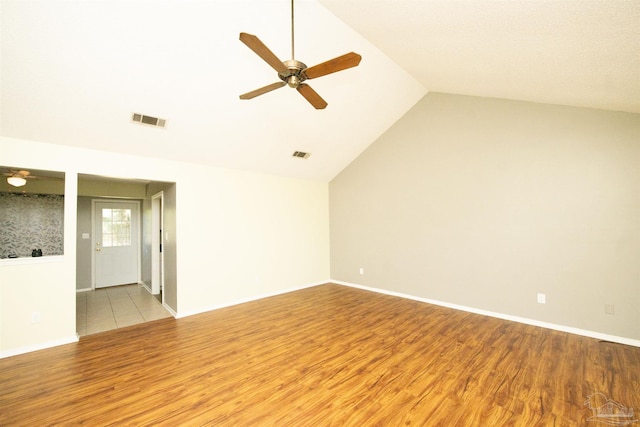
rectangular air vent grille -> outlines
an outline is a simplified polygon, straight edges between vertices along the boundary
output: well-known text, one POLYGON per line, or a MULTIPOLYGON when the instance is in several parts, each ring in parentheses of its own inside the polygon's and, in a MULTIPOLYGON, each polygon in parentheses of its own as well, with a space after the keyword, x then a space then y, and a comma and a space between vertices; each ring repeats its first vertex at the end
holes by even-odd
POLYGON ((137 123, 163 128, 166 126, 166 120, 158 118, 137 113, 132 113, 132 121, 137 123))
POLYGON ((305 159, 309 158, 311 154, 309 153, 304 152, 300 151, 296 151, 293 153, 293 157, 296 157, 305 159))

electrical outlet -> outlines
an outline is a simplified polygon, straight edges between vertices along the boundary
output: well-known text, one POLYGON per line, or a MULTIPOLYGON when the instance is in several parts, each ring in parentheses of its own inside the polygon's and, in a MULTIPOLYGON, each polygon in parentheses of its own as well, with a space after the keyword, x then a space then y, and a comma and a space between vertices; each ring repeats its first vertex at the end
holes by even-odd
POLYGON ((364 275, 364 268, 362 267, 360 267, 359 272, 360 275, 364 275))
POLYGON ((542 293, 538 293, 537 296, 537 302, 541 304, 546 304, 546 295, 542 293))
POLYGON ((31 312, 31 323, 33 324, 42 322, 41 321, 41 317, 40 312, 35 311, 37 312, 31 312))
POLYGON ((615 314, 615 308, 613 304, 604 304, 605 314, 615 314))

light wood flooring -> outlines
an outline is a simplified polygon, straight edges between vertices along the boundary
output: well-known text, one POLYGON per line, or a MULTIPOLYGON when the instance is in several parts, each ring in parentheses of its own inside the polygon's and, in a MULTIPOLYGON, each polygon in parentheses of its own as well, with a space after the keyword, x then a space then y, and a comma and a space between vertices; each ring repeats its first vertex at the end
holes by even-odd
POLYGON ((106 331, 164 318, 171 317, 170 313, 164 308, 157 298, 148 292, 143 286, 136 284, 103 288, 85 292, 76 293, 76 330, 80 336, 106 331))
POLYGON ((328 284, 180 319, 169 318, 82 337, 79 342, 0 360, 0 426, 88 425, 93 426, 572 426, 604 426, 588 419, 596 414, 584 401, 596 391, 640 413, 640 349, 492 318, 352 288, 328 284))

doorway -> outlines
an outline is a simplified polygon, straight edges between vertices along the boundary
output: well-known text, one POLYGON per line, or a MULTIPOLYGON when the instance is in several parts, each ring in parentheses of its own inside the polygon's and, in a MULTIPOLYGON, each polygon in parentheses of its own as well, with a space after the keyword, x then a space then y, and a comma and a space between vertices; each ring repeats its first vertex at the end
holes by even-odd
MULTIPOLYGON (((138 296, 131 293, 141 293, 151 298, 154 304, 143 301, 145 307, 159 305, 164 308, 153 315, 168 311, 171 316, 176 316, 177 299, 177 287, 175 246, 176 226, 175 218, 176 206, 176 184, 172 182, 153 181, 140 179, 124 179, 84 174, 78 174, 76 277, 76 328, 81 335, 105 327, 102 315, 111 314, 117 308, 127 319, 115 319, 116 323, 133 319, 133 315, 129 317, 125 316, 129 312, 121 307, 115 307, 110 299, 112 295, 119 299, 121 289, 129 289, 129 297, 135 300, 138 296), (96 254, 100 255, 106 250, 102 246, 103 241, 97 239, 96 223, 102 223, 101 216, 97 218, 96 207, 97 202, 112 203, 135 203, 131 219, 138 228, 138 232, 133 232, 131 237, 138 240, 135 255, 131 257, 137 264, 135 269, 136 273, 124 281, 135 284, 135 286, 119 285, 96 287, 95 262, 96 254), (109 295, 107 301, 111 306, 92 305, 98 301, 91 298, 91 294, 109 295), (152 295, 152 270, 157 274, 158 294, 152 295), (157 225, 152 230, 152 221, 157 221, 157 225), (101 242, 98 252, 96 242, 101 242), (157 248, 154 259, 153 248, 157 248), (155 215, 151 212, 156 208, 155 215)), ((140 306, 138 310, 146 321, 153 320, 140 306)), ((115 320, 110 318, 111 324, 115 320)))
POLYGON ((126 284, 138 283, 140 276, 140 205, 138 201, 116 200, 92 200, 93 254, 92 261, 93 269, 93 288, 101 288, 126 284))

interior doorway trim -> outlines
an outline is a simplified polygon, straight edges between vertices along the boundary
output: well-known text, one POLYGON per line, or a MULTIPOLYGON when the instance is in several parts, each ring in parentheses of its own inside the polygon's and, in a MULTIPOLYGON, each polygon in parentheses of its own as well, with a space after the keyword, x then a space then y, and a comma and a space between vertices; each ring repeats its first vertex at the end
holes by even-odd
POLYGON ((164 306, 164 276, 164 252, 162 249, 163 241, 164 219, 163 190, 151 196, 151 208, 152 212, 151 221, 151 291, 153 295, 161 294, 162 303, 164 306))

